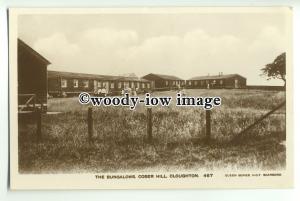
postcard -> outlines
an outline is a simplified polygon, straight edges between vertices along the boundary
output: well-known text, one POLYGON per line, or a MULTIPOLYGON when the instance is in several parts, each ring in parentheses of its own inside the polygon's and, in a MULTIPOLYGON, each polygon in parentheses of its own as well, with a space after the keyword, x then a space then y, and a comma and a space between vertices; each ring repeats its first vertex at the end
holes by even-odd
POLYGON ((292 9, 288 7, 136 7, 132 8, 10 8, 8 13, 9 19, 9 64, 10 156, 10 188, 14 190, 39 189, 134 189, 239 188, 289 188, 293 186, 293 144, 292 9))

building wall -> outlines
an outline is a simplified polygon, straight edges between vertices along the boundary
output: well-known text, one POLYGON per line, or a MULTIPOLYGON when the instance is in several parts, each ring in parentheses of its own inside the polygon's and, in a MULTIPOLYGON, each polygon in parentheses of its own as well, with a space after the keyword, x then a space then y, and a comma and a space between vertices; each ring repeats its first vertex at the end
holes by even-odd
POLYGON ((230 78, 225 80, 225 88, 246 88, 246 79, 245 79, 241 77, 237 76, 237 77, 230 78))
MULTIPOLYGON (((18 93, 21 94, 36 94, 37 102, 38 103, 47 103, 47 63, 44 62, 30 52, 31 50, 28 49, 22 45, 18 44, 18 93)), ((20 105, 22 101, 21 99, 20 99, 19 100, 20 105)))
POLYGON ((56 78, 48 78, 48 92, 51 96, 51 93, 56 93, 61 92, 61 87, 60 78, 58 77, 54 77, 56 78))
POLYGON ((163 79, 154 75, 149 74, 149 75, 144 76, 143 78, 150 81, 152 84, 152 88, 157 89, 169 89, 175 87, 179 86, 177 85, 183 86, 185 85, 185 81, 183 80, 175 80, 163 79))
POLYGON ((161 79, 156 79, 155 81, 154 79, 154 84, 155 88, 163 88, 168 87, 165 82, 165 80, 161 79))
POLYGON ((209 84, 209 88, 246 88, 246 79, 242 77, 238 76, 236 76, 236 77, 220 79, 213 79, 195 80, 187 80, 187 88, 208 88, 208 84, 209 84), (236 83, 235 79, 236 81, 237 79, 237 85, 236 83))
POLYGON ((58 76, 56 77, 49 77, 48 80, 48 91, 49 95, 55 96, 59 96, 65 93, 68 95, 76 95, 82 92, 97 93, 98 89, 105 88, 110 92, 113 94, 120 94, 120 92, 124 89, 129 87, 134 89, 139 88, 139 90, 150 90, 151 87, 150 82, 138 81, 118 80, 96 79, 74 78, 62 77, 58 76), (74 87, 74 80, 78 80, 78 87, 74 87), (66 80, 67 84, 66 87, 63 87, 63 80, 66 80), (84 84, 85 80, 89 82, 87 89, 84 84))
POLYGON ((52 78, 48 78, 48 92, 50 95, 57 94, 64 92, 75 93, 79 93, 83 91, 89 92, 93 92, 93 82, 92 80, 76 78, 72 79, 74 78, 56 77, 50 77, 52 78), (64 80, 66 80, 67 84, 66 88, 62 86, 63 79, 64 80), (85 88, 84 85, 84 81, 88 81, 89 85, 88 88, 85 88), (74 80, 78 80, 78 87, 74 87, 74 80))
POLYGON ((167 80, 161 79, 158 79, 154 80, 154 85, 156 89, 165 88, 173 88, 179 86, 177 85, 184 86, 185 86, 185 81, 181 80, 167 80))

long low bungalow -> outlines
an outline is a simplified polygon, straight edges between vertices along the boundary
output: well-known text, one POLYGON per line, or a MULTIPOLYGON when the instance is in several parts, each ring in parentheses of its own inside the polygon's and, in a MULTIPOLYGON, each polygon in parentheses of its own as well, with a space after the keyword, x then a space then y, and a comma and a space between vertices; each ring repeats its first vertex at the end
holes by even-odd
POLYGON ((140 79, 136 77, 113 76, 107 75, 102 75, 81 73, 77 73, 57 71, 48 71, 48 94, 52 96, 59 96, 66 95, 70 96, 73 95, 77 95, 81 92, 97 93, 99 89, 105 89, 109 94, 113 95, 117 95, 121 94, 121 91, 130 88, 135 90, 138 92, 144 92, 150 90, 150 82, 144 79, 140 79))
POLYGON ((170 89, 185 86, 185 80, 175 76, 169 75, 155 74, 151 73, 142 77, 142 78, 147 80, 150 81, 151 85, 151 88, 156 90, 163 89, 170 89))
POLYGON ((223 75, 221 72, 219 75, 215 75, 211 76, 210 75, 206 76, 199 76, 191 78, 192 79, 187 80, 187 84, 186 82, 188 88, 246 88, 246 78, 238 74, 231 74, 223 75))

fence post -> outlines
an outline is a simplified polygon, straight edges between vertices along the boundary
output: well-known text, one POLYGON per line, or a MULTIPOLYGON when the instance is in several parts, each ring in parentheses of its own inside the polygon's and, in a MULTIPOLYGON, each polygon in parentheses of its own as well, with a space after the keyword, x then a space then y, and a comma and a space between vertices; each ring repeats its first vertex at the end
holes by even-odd
POLYGON ((147 129, 148 141, 151 142, 152 142, 152 108, 147 108, 147 129))
POLYGON ((37 129, 36 131, 37 139, 39 142, 42 138, 41 126, 42 120, 42 114, 40 109, 38 107, 35 112, 36 122, 37 129))
POLYGON ((41 100, 41 111, 43 114, 44 110, 44 106, 41 100))
POLYGON ((93 133, 93 120, 92 111, 92 107, 89 107, 88 110, 88 120, 87 118, 88 124, 88 140, 91 144, 92 141, 93 133))
POLYGON ((209 142, 211 138, 211 110, 206 110, 206 141, 209 142))
POLYGON ((33 104, 33 109, 35 109, 36 103, 36 95, 34 93, 33 104))

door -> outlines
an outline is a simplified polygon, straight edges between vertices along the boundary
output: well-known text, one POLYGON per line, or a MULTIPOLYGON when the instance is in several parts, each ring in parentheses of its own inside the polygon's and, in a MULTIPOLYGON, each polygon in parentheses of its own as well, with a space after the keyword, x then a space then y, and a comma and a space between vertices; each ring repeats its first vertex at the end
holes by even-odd
POLYGON ((129 82, 124 82, 124 89, 128 89, 129 87, 129 82))
POLYGON ((239 83, 238 79, 235 79, 235 88, 239 88, 239 83))
POLYGON ((97 93, 98 89, 98 81, 96 80, 94 80, 94 93, 97 93))

